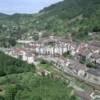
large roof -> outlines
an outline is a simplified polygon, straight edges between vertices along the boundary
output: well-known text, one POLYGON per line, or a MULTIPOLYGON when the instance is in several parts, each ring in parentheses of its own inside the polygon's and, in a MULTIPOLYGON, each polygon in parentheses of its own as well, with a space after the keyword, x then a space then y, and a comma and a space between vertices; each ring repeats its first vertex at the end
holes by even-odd
POLYGON ((75 94, 81 98, 81 100, 91 100, 90 94, 86 91, 75 91, 75 94))
POLYGON ((96 76, 100 77, 100 69, 91 69, 87 70, 87 72, 96 76))
POLYGON ((90 44, 90 45, 98 47, 100 47, 100 41, 92 41, 90 44))

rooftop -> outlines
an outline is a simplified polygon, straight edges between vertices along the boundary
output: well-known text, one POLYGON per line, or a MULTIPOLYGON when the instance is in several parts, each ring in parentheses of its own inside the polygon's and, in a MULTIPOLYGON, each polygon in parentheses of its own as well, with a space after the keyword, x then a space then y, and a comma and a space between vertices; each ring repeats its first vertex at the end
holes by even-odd
POLYGON ((96 76, 100 77, 100 69, 91 69, 87 70, 87 72, 96 76))

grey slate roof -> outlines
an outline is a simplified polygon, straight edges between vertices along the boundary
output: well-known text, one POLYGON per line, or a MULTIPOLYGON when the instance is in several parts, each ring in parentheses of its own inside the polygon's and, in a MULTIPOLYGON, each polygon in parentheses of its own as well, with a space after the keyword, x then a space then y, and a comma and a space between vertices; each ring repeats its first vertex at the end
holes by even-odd
POLYGON ((100 75, 100 69, 90 69, 88 70, 87 71, 87 72, 94 75, 99 77, 100 75))

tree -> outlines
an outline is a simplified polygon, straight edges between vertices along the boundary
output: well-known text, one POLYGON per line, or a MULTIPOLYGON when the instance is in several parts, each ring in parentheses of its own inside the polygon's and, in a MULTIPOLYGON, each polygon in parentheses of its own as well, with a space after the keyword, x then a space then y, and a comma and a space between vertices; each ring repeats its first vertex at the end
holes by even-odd
POLYGON ((0 100, 4 100, 6 99, 2 96, 0 96, 0 100))
POLYGON ((100 32, 100 27, 98 26, 96 26, 93 28, 93 32, 100 32))
POLYGON ((12 38, 11 37, 8 41, 10 45, 11 46, 15 46, 16 44, 16 40, 12 38))
POLYGON ((6 90, 5 96, 5 100, 15 100, 16 92, 17 94, 17 89, 16 85, 11 85, 7 87, 6 90))

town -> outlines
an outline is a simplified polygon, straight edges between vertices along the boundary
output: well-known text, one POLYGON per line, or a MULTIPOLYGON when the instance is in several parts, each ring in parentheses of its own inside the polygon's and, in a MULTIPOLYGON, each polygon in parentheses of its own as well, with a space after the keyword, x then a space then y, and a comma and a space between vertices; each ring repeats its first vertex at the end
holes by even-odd
POLYGON ((1 0, 0 3, 0 100, 100 100, 100 0, 1 0))
POLYGON ((42 58, 46 60, 51 61, 58 67, 56 68, 58 68, 65 72, 73 75, 84 80, 88 80, 90 82, 95 84, 100 85, 100 42, 98 41, 93 41, 89 43, 79 43, 81 44, 76 43, 71 40, 60 38, 61 37, 49 36, 51 37, 43 38, 42 38, 37 41, 30 41, 20 40, 16 41, 22 46, 18 47, 9 48, 4 51, 5 53, 6 54, 16 58, 21 59, 24 61, 27 61, 29 63, 34 63, 38 60, 35 59, 42 58))
POLYGON ((100 88, 98 88, 100 85, 100 42, 98 41, 92 41, 88 43, 77 43, 72 41, 72 39, 67 39, 55 36, 48 36, 50 37, 41 38, 37 41, 19 40, 18 39, 17 43, 19 46, 18 48, 18 46, 10 48, 9 48, 2 50, 4 53, 15 58, 20 59, 24 61, 25 61, 30 64, 35 64, 36 66, 39 61, 39 59, 43 59, 47 61, 52 63, 56 68, 72 76, 77 78, 78 79, 85 81, 87 83, 91 84, 97 88, 100 89, 100 88))

